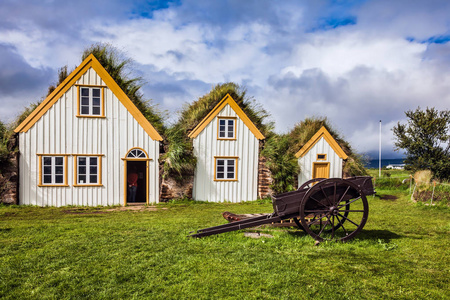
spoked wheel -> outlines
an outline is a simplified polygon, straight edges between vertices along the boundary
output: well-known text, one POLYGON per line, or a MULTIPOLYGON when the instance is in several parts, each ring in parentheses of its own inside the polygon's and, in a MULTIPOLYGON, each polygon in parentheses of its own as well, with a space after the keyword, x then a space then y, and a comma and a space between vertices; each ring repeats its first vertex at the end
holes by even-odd
POLYGON ((325 178, 315 178, 310 180, 309 180, 302 184, 298 189, 299 190, 307 189, 311 188, 314 184, 318 182, 327 179, 325 178))
MULTIPOLYGON (((298 189, 299 190, 309 189, 316 183, 320 181, 325 180, 325 178, 316 178, 309 180, 302 184, 298 189)), ((299 219, 297 218, 293 218, 294 221, 299 229, 304 230, 304 229, 299 219)))
POLYGON ((343 179, 335 178, 322 181, 311 188, 304 196, 301 203, 299 212, 301 225, 305 231, 318 241, 330 240, 337 241, 346 241, 357 235, 362 229, 367 221, 369 209, 367 200, 365 195, 358 186, 351 182, 343 179))

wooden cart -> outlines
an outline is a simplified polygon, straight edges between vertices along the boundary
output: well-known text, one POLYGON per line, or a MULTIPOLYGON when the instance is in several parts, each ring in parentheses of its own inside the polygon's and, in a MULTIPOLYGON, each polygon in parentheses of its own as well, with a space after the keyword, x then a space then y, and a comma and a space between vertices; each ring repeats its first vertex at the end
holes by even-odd
POLYGON ((341 241, 346 241, 353 238, 361 231, 368 219, 369 208, 366 196, 375 193, 372 183, 372 178, 367 176, 361 176, 344 179, 338 178, 323 179, 317 178, 306 182, 296 191, 279 194, 272 197, 274 212, 269 215, 258 216, 244 220, 198 230, 196 233, 191 233, 190 237, 201 237, 248 228, 289 219, 293 219, 299 227, 318 241, 330 240, 341 241))

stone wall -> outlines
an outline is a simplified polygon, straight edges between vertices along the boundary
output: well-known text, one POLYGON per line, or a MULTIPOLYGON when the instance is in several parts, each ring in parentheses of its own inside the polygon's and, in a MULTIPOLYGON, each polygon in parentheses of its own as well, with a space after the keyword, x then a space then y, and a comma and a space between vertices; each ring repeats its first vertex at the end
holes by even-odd
POLYGON ((18 154, 16 151, 12 151, 16 148, 17 139, 13 138, 8 142, 8 150, 12 152, 9 155, 8 162, 0 167, 0 203, 9 204, 18 204, 18 179, 19 181, 18 172, 18 154))
POLYGON ((270 188, 270 184, 271 185, 273 180, 271 175, 272 175, 270 171, 266 165, 266 158, 261 156, 259 157, 258 174, 258 197, 262 199, 271 196, 273 192, 270 188))
POLYGON ((192 193, 194 176, 190 175, 184 175, 181 180, 177 180, 169 176, 161 180, 160 195, 160 201, 165 202, 174 199, 178 199, 185 198, 192 199, 192 193))

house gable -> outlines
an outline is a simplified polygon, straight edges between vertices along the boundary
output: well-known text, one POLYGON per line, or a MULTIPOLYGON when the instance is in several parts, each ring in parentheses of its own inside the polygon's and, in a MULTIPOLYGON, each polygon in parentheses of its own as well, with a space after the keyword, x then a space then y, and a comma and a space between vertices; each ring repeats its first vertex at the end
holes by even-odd
POLYGON ((233 110, 249 129, 258 140, 261 140, 265 138, 252 121, 248 117, 231 96, 228 93, 208 114, 188 135, 192 139, 197 137, 205 128, 222 110, 228 104, 233 110))
POLYGON ((323 137, 330 146, 336 153, 340 158, 344 159, 344 160, 348 158, 348 157, 343 150, 332 136, 324 126, 322 126, 320 130, 294 155, 298 158, 302 157, 323 137))
POLYGON ((137 108, 95 57, 92 53, 40 104, 14 131, 17 133, 22 132, 26 132, 52 107, 77 81, 84 74, 91 68, 97 73, 106 85, 126 108, 152 139, 156 141, 162 141, 162 138, 156 130, 137 108))

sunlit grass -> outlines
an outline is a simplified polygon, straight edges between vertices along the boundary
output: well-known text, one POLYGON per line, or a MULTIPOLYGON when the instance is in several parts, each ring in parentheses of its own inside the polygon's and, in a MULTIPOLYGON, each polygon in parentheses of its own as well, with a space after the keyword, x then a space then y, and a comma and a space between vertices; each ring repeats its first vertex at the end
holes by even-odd
POLYGON ((189 298, 194 299, 244 299, 253 298, 286 299, 316 298, 327 299, 378 299, 393 298, 416 299, 424 298, 439 299, 449 298, 450 268, 449 245, 450 221, 448 209, 418 206, 410 202, 406 191, 379 190, 376 197, 368 196, 370 208, 369 219, 363 231, 353 240, 346 244, 329 242, 314 246, 314 240, 295 228, 261 228, 261 232, 271 234, 273 238, 254 239, 245 237, 242 231, 195 239, 187 237, 189 231, 225 223, 221 212, 248 213, 272 212, 271 202, 263 201, 240 204, 205 204, 188 201, 157 205, 157 210, 127 211, 109 211, 105 208, 92 208, 76 213, 76 208, 0 207, 0 297, 6 299, 80 298, 167 299, 189 298))

